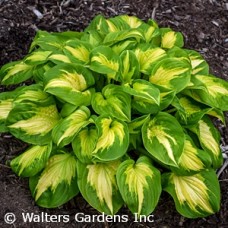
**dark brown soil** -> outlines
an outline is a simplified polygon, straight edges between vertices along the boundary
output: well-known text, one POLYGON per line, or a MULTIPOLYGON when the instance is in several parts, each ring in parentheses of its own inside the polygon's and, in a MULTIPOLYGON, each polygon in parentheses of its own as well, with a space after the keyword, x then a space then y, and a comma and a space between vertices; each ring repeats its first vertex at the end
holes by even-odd
MULTIPOLYGON (((135 15, 144 20, 154 18, 162 27, 166 26, 182 32, 185 38, 185 47, 196 50, 202 54, 209 63, 211 72, 219 77, 228 80, 228 4, 226 0, 163 0, 158 1, 142 0, 57 0, 0 0, 0 66, 10 61, 21 59, 28 52, 28 48, 38 29, 50 31, 83 30, 95 15, 102 14, 108 17, 120 14, 126 14, 135 15)), ((82 212, 88 215, 94 215, 99 214, 87 204, 80 195, 60 208, 50 210, 41 208, 35 205, 30 193, 27 180, 19 178, 13 173, 9 167, 9 162, 17 155, 24 151, 26 145, 9 135, 2 134, 0 137, 0 227, 57 227, 177 227, 228 227, 228 169, 225 169, 220 176, 220 181, 222 197, 221 210, 216 214, 206 218, 193 220, 184 218, 176 212, 172 199, 165 193, 162 194, 161 200, 154 213, 154 222, 134 222, 134 218, 126 208, 122 208, 118 214, 130 216, 128 222, 123 223, 76 223, 74 217, 76 213, 82 212), (37 214, 44 212, 50 215, 69 215, 71 220, 67 223, 23 223, 22 214, 27 212, 37 214), (9 212, 13 212, 17 219, 14 225, 9 225, 4 222, 4 215, 9 212)), ((219 123, 216 123, 222 135, 222 146, 228 145, 228 129, 219 123)), ((0 87, 0 92, 5 90, 5 87, 0 87)))

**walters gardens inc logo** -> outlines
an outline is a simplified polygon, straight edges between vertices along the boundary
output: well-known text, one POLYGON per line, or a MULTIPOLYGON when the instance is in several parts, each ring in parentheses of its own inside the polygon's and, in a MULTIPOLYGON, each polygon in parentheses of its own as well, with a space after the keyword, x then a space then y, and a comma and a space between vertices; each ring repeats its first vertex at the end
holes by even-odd
POLYGON ((125 223, 131 220, 133 220, 133 222, 149 222, 153 223, 154 221, 154 215, 151 215, 153 214, 147 216, 143 215, 139 215, 135 212, 132 219, 132 216, 131 218, 127 215, 105 215, 104 213, 100 214, 91 215, 82 213, 83 212, 76 213, 73 217, 70 215, 64 214, 66 215, 57 215, 49 214, 45 212, 39 213, 39 214, 31 212, 22 212, 21 214, 21 218, 16 218, 15 214, 13 213, 6 213, 4 217, 4 220, 6 224, 16 224, 19 219, 23 221, 25 223, 61 223, 59 222, 65 223, 69 223, 73 218, 74 219, 76 223, 92 223, 96 222, 100 223, 107 222, 121 222, 125 223))

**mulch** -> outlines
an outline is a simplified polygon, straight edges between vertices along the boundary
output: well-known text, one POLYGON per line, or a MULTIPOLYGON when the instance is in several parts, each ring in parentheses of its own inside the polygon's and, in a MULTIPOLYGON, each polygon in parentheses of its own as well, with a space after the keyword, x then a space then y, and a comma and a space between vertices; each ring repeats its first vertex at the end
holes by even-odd
MULTIPOLYGON (((185 47, 200 52, 209 63, 211 73, 228 81, 228 4, 226 0, 156 0, 152 1, 146 0, 66 0, 59 1, 47 0, 0 0, 0 66, 8 62, 20 59, 27 54, 29 46, 36 33, 37 30, 56 31, 64 31, 69 30, 82 31, 97 14, 101 14, 107 17, 111 17, 121 14, 135 15, 144 20, 151 18, 155 19, 161 27, 170 27, 175 30, 183 33, 185 40, 185 47)), ((90 215, 97 215, 96 211, 88 205, 80 195, 76 197, 68 203, 57 209, 46 209, 36 206, 31 196, 28 186, 28 180, 19 178, 13 173, 9 167, 9 162, 17 155, 24 151, 27 145, 7 134, 0 134, 0 227, 56 227, 169 227, 228 227, 228 169, 223 170, 220 176, 220 182, 222 198, 221 210, 214 215, 205 218, 192 220, 184 218, 176 212, 173 201, 168 194, 162 193, 161 200, 153 213, 154 217, 154 222, 143 221, 141 222, 134 222, 134 218, 127 208, 122 208, 117 215, 128 215, 128 222, 116 223, 90 223, 88 222, 76 223, 74 219, 74 215, 80 212, 90 215), (67 223, 23 223, 21 216, 22 211, 37 214, 45 213, 59 215, 69 215, 71 220, 67 223), (17 219, 14 225, 7 225, 4 221, 4 215, 9 212, 13 212, 17 219)), ((222 135, 221 143, 224 147, 228 145, 228 128, 221 125, 219 121, 215 122, 222 135)), ((0 86, 0 92, 6 90, 7 88, 0 86)), ((226 112, 226 119, 228 124, 228 116, 226 112)))

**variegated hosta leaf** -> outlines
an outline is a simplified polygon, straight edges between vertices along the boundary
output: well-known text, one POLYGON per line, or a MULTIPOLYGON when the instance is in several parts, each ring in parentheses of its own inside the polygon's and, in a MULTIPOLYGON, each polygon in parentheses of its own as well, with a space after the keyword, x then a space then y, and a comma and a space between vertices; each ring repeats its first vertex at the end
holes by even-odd
POLYGON ((144 23, 139 27, 143 32, 143 34, 146 42, 149 43, 153 44, 157 46, 160 44, 160 32, 158 28, 154 25, 151 25, 144 23))
POLYGON ((103 41, 105 45, 112 45, 124 40, 131 39, 136 39, 139 43, 140 39, 143 40, 144 40, 144 38, 143 34, 140 30, 136 29, 129 29, 122 31, 118 31, 110 33, 107 34, 103 41))
POLYGON ((207 75, 209 74, 209 68, 208 64, 201 55, 197 52, 193 50, 189 50, 185 49, 185 50, 187 53, 190 59, 191 64, 192 68, 192 75, 200 74, 207 75))
POLYGON ((48 104, 50 104, 50 102, 54 104, 55 101, 54 101, 53 97, 49 94, 43 91, 43 87, 41 85, 37 84, 27 86, 23 87, 22 86, 20 91, 18 91, 17 95, 14 101, 14 105, 19 105, 23 103, 35 103, 36 105, 41 104, 39 105, 45 106, 46 102, 48 104))
POLYGON ((185 138, 183 151, 178 162, 179 168, 171 167, 172 171, 175 173, 183 175, 188 175, 191 173, 195 173, 210 167, 212 162, 211 159, 210 155, 205 151, 198 149, 195 145, 192 139, 187 135, 185 135, 185 138))
POLYGON ((42 50, 56 52, 62 51, 65 45, 65 42, 70 38, 66 36, 62 36, 61 33, 49 33, 45 31, 39 31, 36 38, 34 40, 31 46, 30 50, 34 48, 35 46, 39 46, 42 50))
POLYGON ((100 45, 102 41, 102 39, 99 33, 95 30, 90 30, 92 31, 88 31, 86 34, 85 32, 81 38, 81 40, 86 42, 90 44, 92 47, 96 47, 100 45))
POLYGON ((211 157, 213 166, 215 168, 219 168, 222 164, 223 160, 221 151, 220 146, 220 135, 218 131, 213 124, 209 118, 210 117, 205 116, 194 126, 190 127, 190 130, 197 134, 198 137, 201 145, 203 149, 209 153, 211 157))
POLYGON ((182 47, 184 45, 183 36, 180 32, 177 32, 173 31, 169 28, 162 28, 160 29, 161 33, 161 47, 164 48, 169 49, 175 46, 182 47))
POLYGON ((90 54, 91 59, 90 68, 91 69, 96 72, 104 74, 108 74, 108 78, 111 78, 116 79, 117 77, 117 73, 119 70, 120 60, 119 56, 115 54, 111 48, 106 46, 100 46, 93 49, 90 54))
POLYGON ((7 64, 4 65, 0 70, 0 74, 1 84, 4 85, 8 85, 17 84, 26 80, 32 77, 33 66, 31 65, 29 65, 22 61, 14 61, 16 62, 11 62, 7 64))
POLYGON ((169 114, 164 112, 160 112, 154 117, 150 119, 143 124, 142 131, 143 143, 148 152, 160 162, 167 165, 178 167, 178 160, 182 153, 184 145, 184 133, 182 128, 177 120, 173 116, 169 114))
POLYGON ((121 163, 117 171, 117 183, 122 197, 125 202, 132 213, 137 213, 137 215, 149 215, 155 208, 157 204, 162 190, 161 187, 161 179, 159 170, 152 166, 150 159, 144 156, 139 158, 136 162, 131 159, 129 159, 121 163))
POLYGON ((83 106, 82 106, 78 108, 78 109, 68 116, 60 121, 59 122, 54 128, 52 132, 52 138, 55 143, 60 147, 62 147, 70 143, 78 132, 84 127, 90 123, 90 111, 87 107, 83 106))
POLYGON ((90 52, 92 48, 92 47, 89 43, 78 40, 71 40, 67 41, 65 46, 64 48, 64 52, 69 59, 74 63, 82 64, 86 64, 88 63, 90 59, 89 54, 90 56, 90 52))
POLYGON ((68 102, 77 106, 84 105, 86 106, 90 104, 91 100, 91 94, 93 91, 87 88, 91 87, 95 83, 94 78, 90 70, 86 69, 85 67, 74 64, 61 64, 54 67, 45 74, 44 85, 45 83, 45 91, 52 94, 66 102, 68 102))
POLYGON ((187 125, 191 125, 195 124, 200 120, 201 120, 203 116, 211 110, 211 108, 202 104, 197 102, 189 97, 185 96, 183 96, 178 99, 177 97, 173 100, 172 105, 177 108, 178 112, 177 113, 177 117, 181 123, 187 125))
POLYGON ((45 73, 53 67, 56 65, 52 62, 48 61, 47 63, 35 66, 34 67, 32 73, 34 81, 38 84, 43 85, 44 77, 45 73))
POLYGON ((33 144, 42 145, 49 143, 51 139, 51 131, 58 122, 60 118, 58 112, 55 102, 52 96, 49 96, 44 92, 29 90, 22 90, 21 96, 20 94, 15 101, 15 105, 9 114, 7 119, 6 124, 11 134, 25 142, 33 144), (23 98, 24 94, 26 94, 31 97, 31 100, 27 100, 27 96, 23 98), (36 101, 40 98, 44 100, 36 101), (22 102, 18 102, 19 99, 22 102), (38 97, 35 96, 38 95, 38 97))
POLYGON ((158 88, 159 88, 160 92, 160 109, 161 111, 167 108, 172 102, 176 94, 177 93, 173 90, 167 89, 163 87, 158 86, 154 85, 158 88))
POLYGON ((129 141, 129 135, 128 126, 123 122, 119 120, 109 117, 101 116, 96 119, 95 123, 97 127, 98 131, 98 137, 96 145, 92 153, 94 158, 94 160, 103 161, 109 161, 117 159, 123 156, 126 152, 128 147, 129 141))
POLYGON ((139 28, 143 23, 144 25, 144 22, 138 18, 134 16, 125 15, 121 15, 116 17, 119 18, 129 25, 130 28, 139 28))
POLYGON ((166 51, 158 47, 154 47, 153 45, 149 44, 140 44, 135 50, 135 54, 139 62, 140 66, 140 71, 145 74, 149 75, 151 72, 151 71, 156 63, 166 56, 166 51))
POLYGON ((143 125, 150 117, 149 115, 143 115, 143 116, 136 118, 129 123, 128 124, 129 133, 130 135, 129 140, 130 140, 129 144, 133 145, 134 149, 138 149, 137 144, 142 143, 141 134, 141 129, 143 125))
POLYGON ((159 112, 160 110, 160 108, 158 104, 153 101, 155 100, 147 99, 138 96, 134 96, 132 100, 132 109, 141 114, 155 114, 159 112))
POLYGON ((145 80, 141 79, 135 79, 137 80, 133 80, 132 83, 131 87, 127 84, 126 83, 123 87, 123 90, 127 93, 134 96, 135 97, 143 98, 150 101, 147 102, 149 103, 154 103, 158 105, 159 105, 160 101, 160 92, 158 88, 157 88, 151 83, 145 80))
POLYGON ((164 185, 164 190, 168 192, 174 199, 176 208, 179 213, 185 217, 190 218, 206 217, 207 216, 213 214, 219 210, 220 206, 220 188, 218 180, 216 174, 214 170, 204 170, 194 175, 188 176, 179 176, 173 173, 165 174, 162 177, 162 181, 164 185))
POLYGON ((94 125, 90 125, 84 128, 77 134, 72 143, 73 150, 77 158, 83 163, 91 163, 93 156, 93 152, 96 146, 98 137, 98 133, 96 128, 94 125))
POLYGON ((53 53, 55 54, 51 54, 48 58, 48 60, 49 60, 56 64, 65 63, 72 63, 72 62, 69 57, 68 58, 65 54, 59 53, 53 53))
POLYGON ((75 157, 67 152, 62 154, 58 154, 51 157, 48 162, 44 170, 41 174, 30 178, 30 189, 34 198, 35 198, 37 204, 42 207, 49 208, 54 208, 59 206, 65 203, 77 195, 79 191, 77 184, 77 166, 76 168, 77 163, 75 157))
POLYGON ((116 180, 116 174, 120 161, 118 160, 107 163, 85 164, 77 162, 78 186, 82 195, 87 202, 93 207, 97 210, 106 214, 110 214, 112 215, 118 212, 118 210, 123 206, 123 201, 119 192, 116 180))
POLYGON ((189 83, 190 82, 191 68, 189 61, 180 59, 169 58, 165 58, 155 65, 150 75, 149 80, 151 83, 164 87, 168 89, 175 90, 177 93, 184 89, 189 83))
POLYGON ((132 39, 127 39, 129 40, 125 40, 117 43, 111 46, 111 48, 114 52, 115 54, 119 55, 124 51, 130 50, 134 49, 137 44, 137 41, 132 39))
POLYGON ((38 50, 31 53, 30 55, 26 56, 26 58, 24 60, 25 63, 31 65, 39 65, 44 63, 48 61, 48 57, 53 53, 50 51, 44 51, 40 49, 38 49, 38 50))
POLYGON ((125 83, 131 83, 132 80, 136 78, 140 78, 139 63, 133 51, 129 50, 125 50, 127 51, 123 51, 120 56, 121 60, 120 69, 120 77, 122 82, 125 83))
POLYGON ((36 145, 32 146, 29 148, 23 153, 12 160, 10 164, 14 172, 18 175, 24 177, 30 177, 35 175, 41 171, 45 166, 48 160, 51 153, 52 148, 52 144, 50 142, 48 145, 44 145, 42 146, 36 145))
POLYGON ((10 111, 12 110, 14 102, 15 97, 19 94, 17 93, 23 88, 21 87, 20 87, 13 91, 4 92, 0 93, 0 132, 7 132, 8 128, 7 130, 6 124, 6 120, 8 116, 10 111))
POLYGON ((101 37, 102 38, 104 38, 109 31, 107 20, 101 15, 97 15, 90 23, 85 30, 85 33, 87 33, 91 31, 97 31, 101 37))
POLYGON ((194 99, 198 101, 206 104, 212 107, 220 109, 224 111, 228 110, 228 82, 219 78, 215 77, 212 75, 193 75, 191 79, 194 85, 184 92, 194 99), (201 87, 199 90, 199 86, 201 87))
POLYGON ((103 88, 102 93, 99 92, 95 93, 95 94, 92 100, 92 106, 95 112, 101 115, 104 114, 111 116, 124 121, 130 121, 131 117, 131 99, 130 95, 124 92, 120 86, 109 84, 103 88))

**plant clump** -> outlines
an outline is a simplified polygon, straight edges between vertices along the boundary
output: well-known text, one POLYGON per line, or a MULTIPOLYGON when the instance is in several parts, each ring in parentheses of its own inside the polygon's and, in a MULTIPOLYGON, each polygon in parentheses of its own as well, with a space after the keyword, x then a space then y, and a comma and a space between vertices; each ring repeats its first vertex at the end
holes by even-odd
POLYGON ((19 84, 15 90, 0 93, 0 132, 8 132, 30 145, 26 150, 11 161, 11 166, 14 172, 23 177, 29 177, 29 183, 32 195, 39 206, 49 208, 58 207, 73 198, 80 192, 86 201, 98 211, 113 215, 124 205, 127 205, 130 211, 139 215, 148 215, 153 212, 159 200, 162 190, 168 192, 174 200, 177 211, 184 216, 190 218, 204 217, 218 212, 220 205, 220 186, 215 172, 223 163, 220 147, 220 134, 211 121, 210 116, 218 118, 225 124, 223 112, 228 110, 228 83, 210 74, 208 64, 198 52, 184 48, 183 35, 168 28, 159 28, 156 22, 152 20, 145 22, 133 16, 123 15, 107 19, 99 14, 82 33, 70 31, 57 33, 49 33, 45 31, 39 31, 31 44, 29 54, 21 60, 3 65, 0 71, 1 86, 19 84), (29 79, 29 85, 21 83, 29 79))

